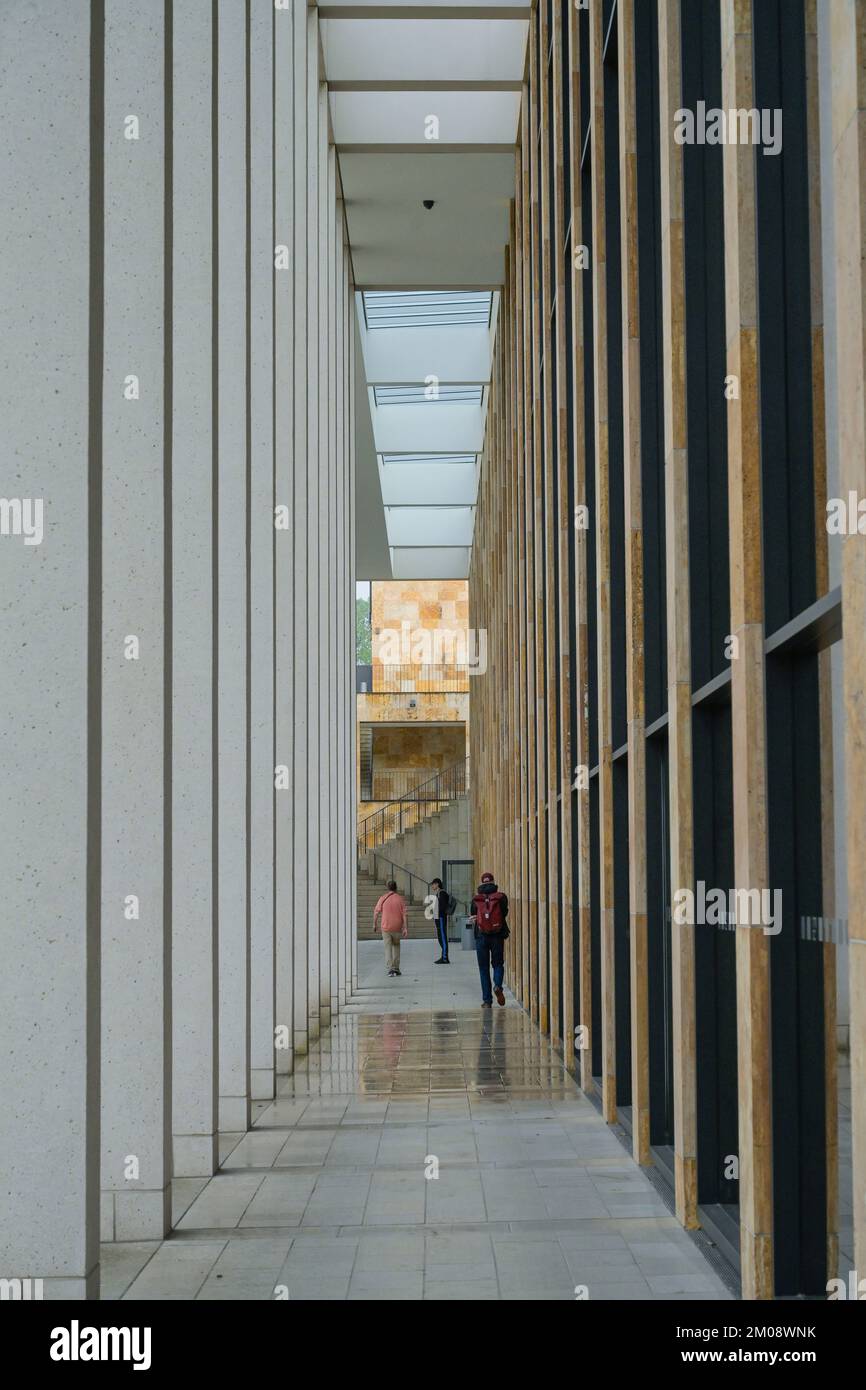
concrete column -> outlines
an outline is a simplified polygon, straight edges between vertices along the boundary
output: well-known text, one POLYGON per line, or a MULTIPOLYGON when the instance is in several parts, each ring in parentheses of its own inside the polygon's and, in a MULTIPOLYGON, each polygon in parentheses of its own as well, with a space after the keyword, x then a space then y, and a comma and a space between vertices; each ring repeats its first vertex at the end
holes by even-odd
POLYGON ((48 1299, 98 1298, 99 1083, 100 707, 100 532, 101 253, 102 6, 59 9, 49 0, 4 8, 0 52, 0 183, 3 187, 0 286, 7 346, 0 365, 0 411, 5 439, 0 474, 0 585, 5 607, 0 632, 0 750, 4 789, 0 807, 0 870, 4 887, 3 942, 8 986, 0 1019, 0 1127, 4 1214, 0 1278, 44 1279, 43 1294, 48 1299))
POLYGON ((172 601, 173 670, 172 675, 172 1093, 174 1176, 209 1176, 217 1168, 217 924, 214 885, 214 548, 214 350, 213 257, 212 6, 202 0, 173 0, 173 121, 172 200, 173 234, 172 601))
POLYGON ((170 809, 167 803, 167 684, 171 653, 171 627, 165 623, 170 567, 167 562, 164 514, 171 483, 171 451, 166 422, 171 402, 171 339, 167 322, 166 181, 171 112, 166 100, 164 10, 162 3, 145 12, 136 0, 108 0, 105 16, 105 214, 102 522, 103 526, 102 979, 102 1240, 160 1239, 170 1227, 171 1121, 170 1028, 171 992, 170 809))
POLYGON ((274 10, 274 240, 275 506, 278 510, 275 516, 275 764, 286 769, 288 783, 275 792, 275 985, 276 1071, 283 1074, 290 1072, 293 1064, 294 897, 293 876, 294 777, 294 564, 293 541, 295 509, 293 469, 294 455, 293 401, 295 381, 294 335, 295 249, 293 234, 295 142, 294 87, 294 24, 290 10, 274 10))
MULTIPOLYGON (((351 600, 351 607, 347 646, 350 679, 344 688, 345 715, 354 748, 355 714, 354 674, 355 652, 354 594, 356 545, 355 538, 356 517, 355 506, 355 365, 356 338, 353 285, 351 279, 349 258, 347 254, 345 266, 345 324, 347 357, 346 374, 346 443, 347 465, 346 496, 348 532, 347 561, 345 585, 351 600)), ((357 880, 353 870, 350 875, 349 909, 347 925, 351 966, 347 984, 353 993, 358 988, 357 880)), ((354 828, 357 800, 357 766, 353 756, 350 763, 346 787, 346 812, 354 843, 354 828)))
MULTIPOLYGON (((355 804, 348 805, 349 770, 356 757, 354 726, 350 738, 347 726, 345 692, 350 683, 354 702, 354 653, 351 667, 348 660, 349 596, 346 590, 349 571, 348 500, 347 496, 348 460, 346 445, 347 418, 346 414, 347 320, 344 211, 341 200, 335 251, 335 318, 337 330, 337 380, 334 398, 336 425, 336 479, 339 552, 336 569, 340 596, 338 600, 338 686, 335 695, 340 732, 340 754, 338 799, 340 808, 341 886, 338 931, 338 997, 340 1006, 344 1005, 350 992, 348 981, 348 939, 351 889, 348 867, 350 856, 354 862, 355 840, 348 835, 357 815, 355 804)), ((351 620, 354 631, 355 577, 351 574, 351 620)))
POLYGON ((217 510, 218 577, 217 690, 219 987, 219 1123, 222 1130, 243 1131, 248 1127, 250 1042, 249 1028, 248 775, 247 741, 248 595, 247 544, 248 470, 247 252, 246 65, 247 40, 245 7, 232 0, 218 0, 217 71, 217 219, 218 487, 217 510))
POLYGON ((333 146, 328 153, 328 314, 330 325, 328 364, 328 404, 330 473, 334 515, 330 535, 329 579, 333 620, 330 633, 331 663, 331 690, 328 703, 331 766, 330 831, 333 860, 333 875, 329 927, 330 944, 329 1005, 332 1016, 339 1008, 339 938, 341 919, 345 909, 345 878, 341 829, 342 765, 342 723, 337 695, 345 678, 341 661, 341 624, 343 620, 343 597, 340 582, 342 555, 339 514, 340 500, 339 490, 340 472, 336 397, 339 383, 337 368, 340 334, 340 327, 337 317, 337 239, 341 234, 341 209, 337 202, 336 177, 336 154, 333 146))
POLYGON ((251 1098, 267 1099, 274 1095, 274 824, 275 798, 274 707, 274 568, 275 545, 273 352, 274 348, 273 299, 275 275, 273 185, 273 28, 278 17, 271 0, 256 0, 251 9, 250 50, 250 419, 251 423, 250 498, 250 820, 251 984, 251 1098))
POLYGON ((318 20, 314 10, 307 13, 307 201, 308 305, 306 366, 307 380, 307 533, 308 540, 307 633, 301 656, 307 679, 308 703, 307 777, 308 800, 307 876, 308 892, 307 957, 306 990, 309 1040, 318 1037, 320 1028, 319 992, 321 904, 321 827, 324 786, 320 744, 321 710, 325 694, 320 680, 321 619, 327 615, 326 598, 321 589, 321 515, 326 484, 326 450, 322 448, 320 425, 320 342, 324 327, 321 315, 320 277, 322 260, 320 240, 320 119, 318 20))
POLYGON ((308 1045, 308 937, 310 910, 308 845, 311 832, 307 814, 309 798, 309 682, 307 656, 309 570, 309 509, 307 468, 308 434, 307 373, 309 291, 308 286, 308 66, 308 14, 304 4, 293 8, 294 34, 294 202, 293 229, 295 279, 294 296, 295 345, 294 372, 294 446, 293 469, 294 632, 293 651, 294 706, 293 793, 295 812, 293 843, 293 1027, 295 1051, 305 1053, 308 1045))
POLYGON ((332 570, 334 558, 332 547, 334 488, 334 458, 331 446, 329 354, 334 327, 331 309, 329 252, 330 248, 331 198, 328 127, 328 93, 324 82, 318 86, 319 275, 318 392, 320 458, 319 561, 320 616, 318 642, 319 687, 321 693, 319 734, 320 800, 320 825, 318 871, 319 889, 319 970, 317 1003, 321 1029, 329 1025, 331 1012, 330 968, 331 964, 330 936, 333 907, 332 895, 335 869, 331 831, 331 821, 334 796, 331 729, 333 704, 332 657, 334 642, 336 585, 332 570))

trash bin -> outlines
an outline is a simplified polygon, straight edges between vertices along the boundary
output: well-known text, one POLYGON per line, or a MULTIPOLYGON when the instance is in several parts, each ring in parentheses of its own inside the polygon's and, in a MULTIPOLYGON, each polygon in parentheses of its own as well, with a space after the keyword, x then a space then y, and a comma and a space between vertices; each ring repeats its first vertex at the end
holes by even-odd
POLYGON ((459 919, 460 923, 462 940, 462 949, 465 951, 475 951, 474 927, 474 923, 468 922, 465 915, 459 919))

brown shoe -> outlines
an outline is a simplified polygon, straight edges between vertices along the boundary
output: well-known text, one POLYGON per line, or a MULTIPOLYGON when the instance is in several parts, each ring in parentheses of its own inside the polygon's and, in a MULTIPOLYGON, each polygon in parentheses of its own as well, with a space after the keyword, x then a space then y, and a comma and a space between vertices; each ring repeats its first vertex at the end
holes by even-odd
POLYGON ((499 1006, 504 1006, 506 1001, 503 989, 501 987, 497 987, 493 990, 499 1006))

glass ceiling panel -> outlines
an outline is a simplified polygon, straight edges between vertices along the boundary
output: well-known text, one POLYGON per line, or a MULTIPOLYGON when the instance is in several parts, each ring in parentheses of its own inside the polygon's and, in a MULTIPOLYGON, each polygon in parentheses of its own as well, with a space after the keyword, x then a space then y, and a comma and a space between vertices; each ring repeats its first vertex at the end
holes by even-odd
POLYGON ((493 294, 489 292, 403 292, 365 291, 363 296, 365 319, 368 329, 419 327, 453 327, 465 324, 490 324, 493 294))
POLYGON ((478 485, 477 466, 472 458, 459 463, 434 460, 422 464, 416 461, 381 463, 380 478, 382 501, 385 507, 472 506, 476 503, 478 485))
POLYGON ((423 385, 415 386, 377 386, 373 388, 376 406, 416 404, 431 405, 460 402, 481 406, 483 394, 483 386, 459 385, 443 385, 438 387, 438 394, 431 398, 426 393, 431 389, 423 385))
POLYGON ((472 543, 474 524, 474 507, 462 505, 440 506, 421 506, 385 507, 385 517, 389 544, 393 547, 425 548, 430 547, 469 547, 472 543))

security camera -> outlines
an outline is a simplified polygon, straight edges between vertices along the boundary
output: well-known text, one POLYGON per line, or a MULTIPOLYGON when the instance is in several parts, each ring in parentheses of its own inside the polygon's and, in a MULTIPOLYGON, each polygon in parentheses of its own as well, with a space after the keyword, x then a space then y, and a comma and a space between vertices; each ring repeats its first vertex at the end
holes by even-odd
POLYGON ((424 199, 423 202, 423 206, 427 211, 432 210, 435 205, 435 200, 429 199, 424 199))

